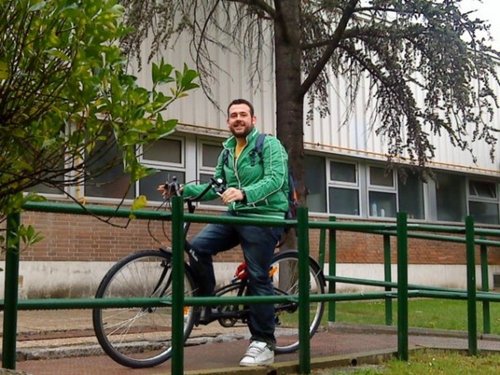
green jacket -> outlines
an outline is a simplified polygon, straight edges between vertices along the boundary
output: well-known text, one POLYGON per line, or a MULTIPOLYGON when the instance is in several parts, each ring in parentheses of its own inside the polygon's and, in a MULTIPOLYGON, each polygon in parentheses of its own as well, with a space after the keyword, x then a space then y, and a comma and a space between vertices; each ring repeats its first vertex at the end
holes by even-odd
MULTIPOLYGON (((233 135, 223 143, 223 147, 228 150, 227 163, 224 163, 224 150, 219 156, 214 178, 221 178, 226 182, 226 186, 244 190, 246 197, 246 202, 233 202, 228 206, 229 210, 248 215, 256 214, 283 218, 289 208, 288 197, 288 156, 280 141, 276 137, 270 136, 265 137, 262 153, 262 161, 259 155, 254 152, 255 144, 259 133, 255 127, 247 137, 247 143, 236 162, 234 158, 236 140, 233 135)), ((183 191, 183 196, 196 196, 208 185, 204 184, 187 184, 183 191)), ((201 200, 211 200, 218 197, 214 191, 209 191, 201 200)))

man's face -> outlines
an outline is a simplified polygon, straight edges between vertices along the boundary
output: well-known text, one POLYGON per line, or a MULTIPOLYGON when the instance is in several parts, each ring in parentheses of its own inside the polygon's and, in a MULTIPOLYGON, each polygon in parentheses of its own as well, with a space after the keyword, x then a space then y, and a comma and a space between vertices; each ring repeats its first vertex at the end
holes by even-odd
POLYGON ((227 122, 229 129, 234 136, 238 138, 245 138, 252 130, 256 122, 256 117, 250 114, 250 108, 245 104, 233 104, 229 109, 229 116, 227 122))

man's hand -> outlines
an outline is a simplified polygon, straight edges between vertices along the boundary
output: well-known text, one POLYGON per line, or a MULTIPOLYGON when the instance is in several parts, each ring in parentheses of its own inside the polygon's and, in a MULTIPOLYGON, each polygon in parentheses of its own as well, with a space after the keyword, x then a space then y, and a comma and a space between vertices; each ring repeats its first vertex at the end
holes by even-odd
MULTIPOLYGON (((174 195, 176 195, 176 192, 174 186, 165 184, 160 184, 162 185, 158 185, 157 190, 158 191, 161 193, 164 199, 167 199, 174 195)), ((182 193, 183 185, 178 185, 178 193, 180 194, 182 193)))
POLYGON ((170 197, 170 195, 168 191, 168 189, 166 189, 166 185, 164 184, 160 184, 162 185, 158 185, 157 190, 158 191, 159 191, 164 199, 166 199, 170 197))
POLYGON ((221 196, 221 198, 224 204, 229 204, 236 201, 241 201, 245 198, 243 191, 235 188, 227 188, 221 196))

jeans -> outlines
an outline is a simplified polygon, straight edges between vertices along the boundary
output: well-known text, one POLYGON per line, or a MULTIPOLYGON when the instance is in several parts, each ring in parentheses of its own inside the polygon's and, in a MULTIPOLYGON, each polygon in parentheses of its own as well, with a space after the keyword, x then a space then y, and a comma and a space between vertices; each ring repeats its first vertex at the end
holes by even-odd
MULTIPOLYGON (((212 256, 220 252, 228 250, 240 244, 242 248, 249 275, 248 284, 249 293, 256 296, 273 295, 273 286, 268 272, 273 257, 275 246, 280 238, 284 228, 226 224, 209 224, 191 241, 191 249, 195 252, 195 256, 190 255, 190 265, 200 288, 198 294, 206 296, 213 295, 215 287, 215 278, 212 260, 212 256)), ((275 328, 274 304, 249 304, 250 311, 248 325, 251 335, 251 340, 264 341, 274 346, 275 342, 274 332, 275 328)), ((226 215, 236 216, 235 212, 227 212, 226 215)))

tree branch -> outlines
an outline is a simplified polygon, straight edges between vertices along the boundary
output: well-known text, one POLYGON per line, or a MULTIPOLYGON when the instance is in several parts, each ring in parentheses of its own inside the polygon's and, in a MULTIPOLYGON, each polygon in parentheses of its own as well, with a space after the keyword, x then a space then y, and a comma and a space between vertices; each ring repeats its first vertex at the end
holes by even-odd
POLYGON ((273 8, 263 0, 226 0, 224 1, 243 4, 249 6, 253 6, 260 9, 269 15, 270 18, 274 19, 276 16, 276 12, 274 8, 273 8))
POLYGON ((298 93, 300 96, 304 96, 316 80, 328 62, 334 52, 337 48, 347 27, 347 25, 353 14, 356 6, 359 0, 350 0, 343 12, 342 16, 334 33, 330 44, 326 48, 323 54, 310 71, 307 77, 302 83, 300 92, 298 93))

